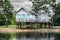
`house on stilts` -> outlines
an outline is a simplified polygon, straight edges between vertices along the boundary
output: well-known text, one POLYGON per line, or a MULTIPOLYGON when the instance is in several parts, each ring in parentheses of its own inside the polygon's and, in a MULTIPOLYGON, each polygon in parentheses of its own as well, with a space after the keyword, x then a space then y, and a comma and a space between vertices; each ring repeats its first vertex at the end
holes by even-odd
POLYGON ((48 27, 52 28, 51 25, 52 24, 53 24, 51 20, 51 17, 47 14, 43 13, 45 12, 39 11, 37 12, 41 12, 37 14, 25 9, 26 8, 20 8, 16 13, 16 20, 17 28, 29 28, 30 29, 35 28, 33 29, 38 28, 50 28, 48 27))

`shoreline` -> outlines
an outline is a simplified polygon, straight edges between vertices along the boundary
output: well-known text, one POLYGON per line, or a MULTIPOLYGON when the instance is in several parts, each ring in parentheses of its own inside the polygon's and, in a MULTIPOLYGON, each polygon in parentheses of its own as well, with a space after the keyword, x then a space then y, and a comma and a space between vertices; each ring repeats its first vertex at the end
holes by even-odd
POLYGON ((9 28, 0 28, 0 33, 16 33, 27 32, 36 32, 47 33, 60 33, 60 29, 21 29, 9 28))

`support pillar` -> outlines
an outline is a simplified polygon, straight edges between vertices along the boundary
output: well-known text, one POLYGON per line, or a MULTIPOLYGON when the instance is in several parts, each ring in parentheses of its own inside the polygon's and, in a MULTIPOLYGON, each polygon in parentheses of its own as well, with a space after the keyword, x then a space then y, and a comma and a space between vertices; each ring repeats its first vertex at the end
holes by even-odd
POLYGON ((49 28, 48 23, 47 21, 47 30, 49 28))
POLYGON ((44 28, 44 23, 42 24, 43 26, 43 30, 44 28))

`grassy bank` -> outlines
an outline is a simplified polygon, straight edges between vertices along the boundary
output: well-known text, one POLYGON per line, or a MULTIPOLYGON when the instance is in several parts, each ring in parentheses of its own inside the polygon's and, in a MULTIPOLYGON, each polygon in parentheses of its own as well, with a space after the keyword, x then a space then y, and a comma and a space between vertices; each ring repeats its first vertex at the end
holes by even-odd
MULTIPOLYGON (((16 28, 16 25, 8 25, 7 29, 8 28, 16 28)), ((0 26, 0 28, 6 28, 6 25, 2 26, 0 26)))
POLYGON ((0 32, 3 33, 11 33, 22 32, 49 32, 50 31, 51 32, 60 33, 60 26, 55 26, 53 27, 54 29, 45 29, 47 28, 43 29, 31 29, 33 30, 27 29, 16 29, 16 25, 8 25, 8 26, 7 28, 4 24, 4 26, 0 26, 0 32), (55 29, 55 28, 56 28, 57 29, 55 29), (53 31, 52 32, 52 30, 53 30, 53 31))
MULTIPOLYGON (((0 28, 12 28, 16 28, 16 25, 8 25, 8 27, 6 27, 6 25, 2 26, 0 26, 0 28)), ((60 26, 56 26, 52 27, 55 28, 60 29, 60 26)))

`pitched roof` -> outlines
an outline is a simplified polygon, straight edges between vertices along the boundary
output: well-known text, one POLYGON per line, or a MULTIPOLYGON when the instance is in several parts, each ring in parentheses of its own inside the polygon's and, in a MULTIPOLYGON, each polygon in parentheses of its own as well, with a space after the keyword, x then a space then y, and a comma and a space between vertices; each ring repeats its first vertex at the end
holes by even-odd
POLYGON ((35 15, 33 12, 22 7, 23 8, 20 8, 17 12, 16 10, 16 14, 23 9, 24 10, 28 13, 35 15))

